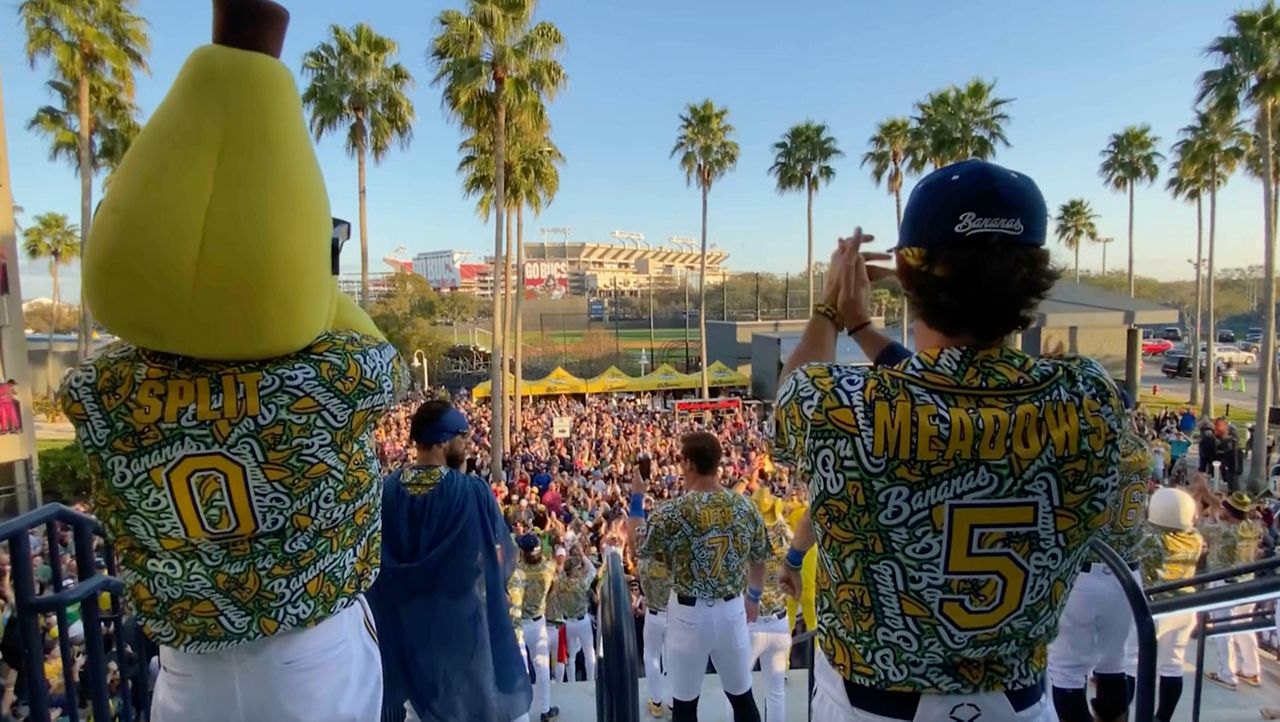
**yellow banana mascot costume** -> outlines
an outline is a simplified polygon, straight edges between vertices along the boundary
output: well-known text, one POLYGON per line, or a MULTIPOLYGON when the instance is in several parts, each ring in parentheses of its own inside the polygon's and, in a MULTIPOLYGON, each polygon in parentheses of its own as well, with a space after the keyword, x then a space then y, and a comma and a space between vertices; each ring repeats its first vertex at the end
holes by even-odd
POLYGON ((214 44, 196 49, 119 168, 95 219, 83 264, 85 299, 105 328, 120 338, 66 377, 61 398, 94 474, 94 507, 116 549, 131 611, 162 650, 151 719, 157 722, 364 721, 379 719, 382 683, 376 633, 363 599, 379 568, 381 484, 369 434, 407 385, 403 363, 364 313, 338 291, 331 270, 331 221, 325 186, 308 136, 299 94, 289 69, 279 60, 289 13, 266 0, 214 0, 214 44))

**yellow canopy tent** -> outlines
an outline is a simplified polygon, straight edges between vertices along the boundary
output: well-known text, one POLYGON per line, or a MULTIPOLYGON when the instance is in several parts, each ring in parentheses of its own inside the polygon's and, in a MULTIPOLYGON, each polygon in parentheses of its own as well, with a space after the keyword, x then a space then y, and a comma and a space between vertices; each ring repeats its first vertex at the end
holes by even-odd
MULTIPOLYGON (((472 397, 475 399, 489 398, 492 393, 492 383, 489 379, 477 385, 472 391, 472 397)), ((508 374, 504 380, 504 390, 509 393, 512 388, 514 388, 515 380, 514 374, 508 374)))
POLYGON ((708 386, 713 387, 744 386, 750 385, 750 379, 745 375, 727 366, 720 361, 716 361, 708 367, 708 386))
POLYGON ((562 368, 557 367, 545 378, 531 382, 526 382, 522 390, 524 396, 584 394, 589 390, 587 382, 571 374, 562 368))
POLYGON ((586 383, 588 393, 606 393, 622 391, 635 390, 638 380, 622 371, 615 366, 612 366, 586 383))
POLYGON ((650 391, 680 389, 691 389, 698 388, 701 382, 700 376, 680 373, 668 364, 663 364, 648 375, 636 380, 634 390, 650 391))

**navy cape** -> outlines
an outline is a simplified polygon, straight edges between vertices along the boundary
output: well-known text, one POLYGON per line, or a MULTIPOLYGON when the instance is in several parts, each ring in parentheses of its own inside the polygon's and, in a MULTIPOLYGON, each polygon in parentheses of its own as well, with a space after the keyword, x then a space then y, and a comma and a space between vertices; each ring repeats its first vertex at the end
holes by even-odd
POLYGON ((533 697, 529 676, 517 645, 505 589, 517 559, 516 548, 489 487, 477 478, 448 468, 438 483, 426 493, 410 493, 402 483, 403 469, 384 479, 381 573, 367 595, 378 629, 384 674, 384 711, 391 712, 408 700, 424 722, 510 722, 528 712, 533 697))

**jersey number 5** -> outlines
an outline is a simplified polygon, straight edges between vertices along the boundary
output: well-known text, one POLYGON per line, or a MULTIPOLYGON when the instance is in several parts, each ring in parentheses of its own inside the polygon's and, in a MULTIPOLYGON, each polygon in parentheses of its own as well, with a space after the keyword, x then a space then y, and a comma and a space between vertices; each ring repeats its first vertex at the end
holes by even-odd
POLYGON ((259 525, 253 500, 247 470, 239 461, 221 451, 186 453, 165 469, 157 469, 151 473, 165 487, 185 538, 215 541, 225 541, 249 537, 258 531, 259 525))
POLYGON ((938 614, 956 629, 966 632, 978 632, 995 628, 1022 608, 1027 588, 1029 569, 1024 559, 1011 549, 983 549, 985 535, 995 532, 1035 530, 1038 505, 1031 502, 984 502, 952 502, 947 506, 945 558, 942 571, 944 576, 962 583, 976 581, 983 586, 982 577, 997 584, 993 594, 985 595, 993 601, 982 608, 972 604, 972 595, 944 595, 940 598, 938 614))

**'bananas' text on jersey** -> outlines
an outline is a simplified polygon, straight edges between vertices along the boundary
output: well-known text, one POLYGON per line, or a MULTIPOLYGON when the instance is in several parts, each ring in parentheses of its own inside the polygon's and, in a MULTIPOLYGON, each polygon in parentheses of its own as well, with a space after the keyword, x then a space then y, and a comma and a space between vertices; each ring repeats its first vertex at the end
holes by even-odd
POLYGON ((818 363, 800 368, 784 381, 776 409, 776 458, 794 465, 808 485, 818 549, 817 608, 820 646, 833 667, 848 680, 880 689, 958 695, 1031 686, 1041 680, 1068 590, 1086 552, 1086 545, 1110 520, 1109 504, 1118 487, 1119 437, 1125 419, 1115 386, 1099 364, 1084 358, 1038 359, 1008 347, 984 349, 952 348, 920 352, 895 367, 863 368, 818 363))
POLYGON ((66 376, 62 390, 62 408, 75 426, 94 481, 94 508, 116 548, 133 610, 154 642, 192 652, 215 651, 289 629, 314 625, 345 608, 372 584, 380 562, 381 488, 376 455, 370 445, 370 433, 407 385, 407 372, 390 343, 351 332, 324 333, 307 348, 290 356, 258 362, 210 362, 146 351, 120 341, 66 376))

